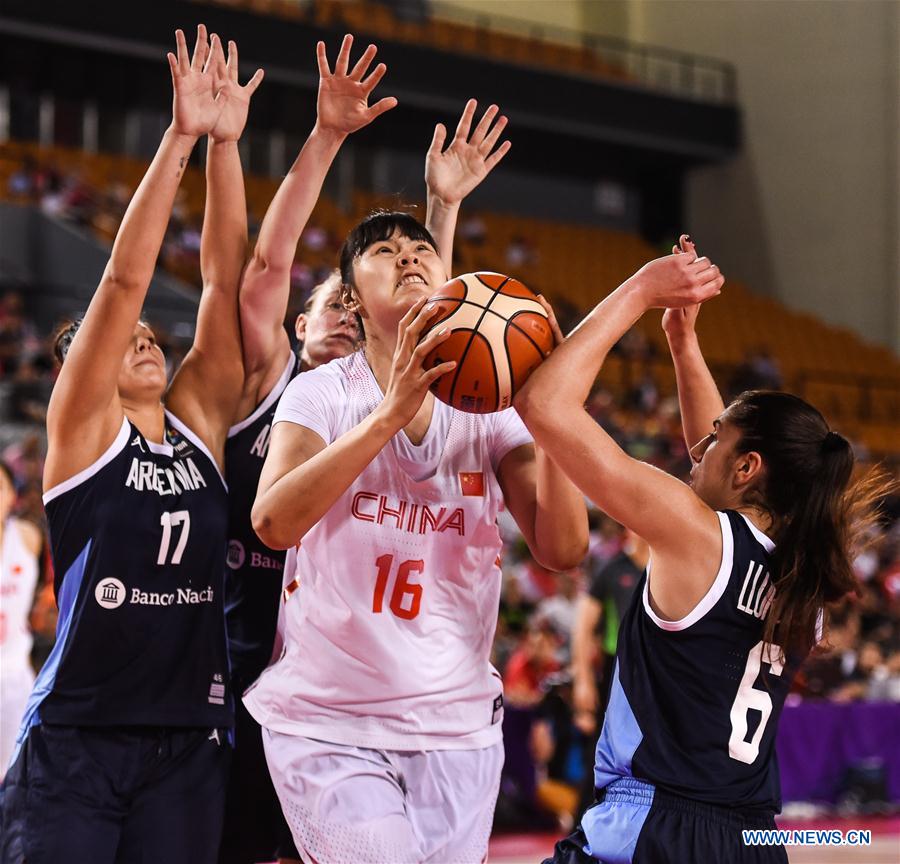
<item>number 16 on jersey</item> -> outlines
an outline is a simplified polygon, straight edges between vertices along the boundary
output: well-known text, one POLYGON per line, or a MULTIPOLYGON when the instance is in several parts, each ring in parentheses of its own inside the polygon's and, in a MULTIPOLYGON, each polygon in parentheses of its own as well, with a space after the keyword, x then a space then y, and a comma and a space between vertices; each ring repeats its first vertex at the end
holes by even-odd
MULTIPOLYGON (((411 574, 424 572, 424 560, 408 560, 399 564, 389 602, 389 609, 395 616, 408 620, 414 619, 420 611, 423 588, 421 584, 409 581, 411 574)), ((377 572, 372 609, 373 613, 382 613, 384 600, 391 574, 394 556, 390 554, 385 554, 376 559, 377 572)))

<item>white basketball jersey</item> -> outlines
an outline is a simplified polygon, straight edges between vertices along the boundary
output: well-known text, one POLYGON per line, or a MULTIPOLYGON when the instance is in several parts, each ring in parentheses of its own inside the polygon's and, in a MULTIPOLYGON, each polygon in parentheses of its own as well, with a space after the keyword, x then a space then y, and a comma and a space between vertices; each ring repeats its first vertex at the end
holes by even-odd
MULTIPOLYGON (((284 641, 280 657, 247 692, 244 703, 259 723, 274 731, 360 747, 395 750, 477 749, 501 740, 502 684, 489 659, 495 628, 501 582, 498 556, 502 547, 495 520, 503 500, 494 469, 506 451, 532 440, 516 414, 470 415, 436 402, 432 425, 422 444, 423 463, 433 454, 433 471, 427 476, 409 474, 409 456, 417 451, 402 431, 390 442, 304 538, 295 555, 289 555, 284 584, 297 587, 286 595, 279 628, 284 641)), ((380 402, 383 396, 361 352, 300 375, 287 388, 274 422, 289 420, 311 428, 329 443, 361 422, 380 402)))
POLYGON ((17 519, 9 518, 4 525, 2 548, 0 552, 0 661, 4 676, 23 670, 30 670, 30 655, 33 639, 28 622, 38 578, 38 562, 36 556, 27 547, 22 536, 17 519))

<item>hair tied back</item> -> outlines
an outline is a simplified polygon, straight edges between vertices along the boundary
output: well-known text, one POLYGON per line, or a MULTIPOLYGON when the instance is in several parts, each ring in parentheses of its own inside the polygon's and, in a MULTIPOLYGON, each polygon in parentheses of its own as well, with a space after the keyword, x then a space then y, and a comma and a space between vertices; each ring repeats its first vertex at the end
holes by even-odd
POLYGON ((848 443, 844 436, 830 429, 826 434, 822 442, 823 451, 827 453, 839 451, 847 447, 848 443))

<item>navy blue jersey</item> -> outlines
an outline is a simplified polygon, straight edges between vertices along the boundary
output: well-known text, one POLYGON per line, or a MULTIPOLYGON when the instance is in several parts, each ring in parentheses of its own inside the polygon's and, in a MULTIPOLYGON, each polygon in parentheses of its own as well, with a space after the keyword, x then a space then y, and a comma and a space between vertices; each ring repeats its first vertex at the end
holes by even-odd
POLYGON ((227 567, 225 575, 225 606, 229 657, 235 682, 241 689, 250 685, 268 664, 272 655, 286 552, 271 550, 260 541, 251 525, 251 511, 268 448, 274 414, 280 397, 290 381, 300 370, 300 364, 293 353, 278 382, 251 415, 230 429, 225 450, 226 475, 230 483, 227 567))
POLYGON ((649 567, 637 589, 619 631, 616 669, 609 705, 596 756, 595 781, 599 789, 622 777, 636 777, 674 794, 716 805, 775 811, 780 810, 780 785, 775 750, 776 728, 797 662, 785 665, 780 650, 763 645, 764 617, 775 594, 768 571, 772 542, 738 512, 718 513, 723 535, 723 561, 712 587, 694 610, 680 622, 667 622, 657 617, 650 608, 647 579, 651 577, 649 567))
POLYGON ((232 719, 224 625, 222 564, 226 550, 227 490, 214 460, 199 438, 167 411, 164 444, 150 442, 126 417, 115 441, 93 465, 44 494, 59 609, 56 644, 36 683, 26 714, 24 730, 40 722, 85 726, 139 725, 148 726, 230 726, 232 719))

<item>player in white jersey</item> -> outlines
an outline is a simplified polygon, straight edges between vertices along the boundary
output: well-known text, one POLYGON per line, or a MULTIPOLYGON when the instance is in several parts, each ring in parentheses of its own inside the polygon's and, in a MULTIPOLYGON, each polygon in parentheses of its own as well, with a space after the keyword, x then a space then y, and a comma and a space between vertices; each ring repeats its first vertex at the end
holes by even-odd
MULTIPOLYGON (((245 375, 237 423, 231 428, 226 449, 226 475, 229 479, 230 549, 241 550, 230 559, 226 580, 226 610, 232 679, 237 695, 256 679, 271 657, 281 590, 281 566, 286 554, 263 546, 251 529, 250 516, 278 399, 293 376, 356 350, 358 331, 355 315, 341 304, 341 277, 337 270, 313 290, 305 310, 295 321, 295 335, 302 344, 294 360, 284 323, 290 295, 290 273, 300 237, 316 203, 329 167, 346 138, 397 104, 390 96, 368 104, 386 69, 383 63, 370 70, 377 48, 370 44, 351 69, 352 35, 344 38, 332 73, 328 67, 324 42, 317 45, 320 74, 315 126, 268 208, 242 282, 240 296, 241 330, 245 375)), ((277 857, 285 863, 299 859, 269 775, 259 726, 242 704, 236 705, 236 746, 230 774, 219 864, 243 864, 277 857)), ((458 134, 443 153, 444 128, 440 123, 426 159, 427 222, 449 264, 457 210, 462 199, 479 183, 510 148, 507 142, 496 148, 496 157, 478 145, 496 141, 507 123, 494 104, 483 115, 490 128, 470 143, 458 134)), ((471 118, 477 105, 470 99, 462 119, 471 118)))
POLYGON ((0 463, 0 780, 6 770, 14 751, 16 734, 34 681, 34 675, 30 660, 33 638, 29 623, 29 615, 33 602, 39 574, 39 558, 43 542, 41 531, 32 522, 11 516, 16 497, 11 471, 4 463, 0 463))
POLYGON ((340 254, 345 303, 360 314, 365 334, 364 350, 297 377, 288 387, 279 407, 253 513, 254 527, 268 546, 296 546, 300 586, 286 604, 284 652, 245 695, 245 703, 262 726, 269 767, 298 847, 316 861, 424 862, 481 861, 485 857, 502 761, 502 683, 489 661, 500 590, 498 511, 505 502, 539 562, 553 569, 568 569, 583 558, 588 540, 584 499, 540 451, 515 414, 467 415, 435 400, 428 386, 455 364, 422 370, 423 357, 448 334, 439 329, 416 345, 435 309, 422 307, 448 275, 429 232, 408 213, 380 213, 367 218, 351 232, 340 254))

